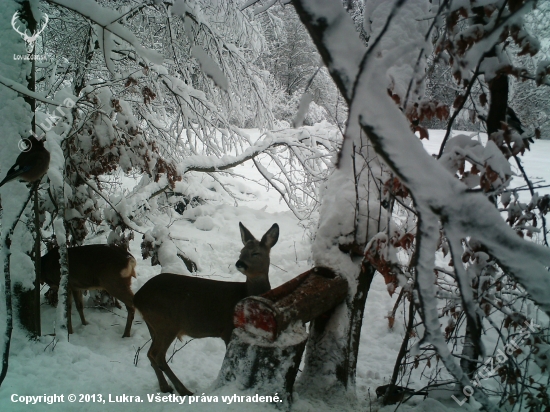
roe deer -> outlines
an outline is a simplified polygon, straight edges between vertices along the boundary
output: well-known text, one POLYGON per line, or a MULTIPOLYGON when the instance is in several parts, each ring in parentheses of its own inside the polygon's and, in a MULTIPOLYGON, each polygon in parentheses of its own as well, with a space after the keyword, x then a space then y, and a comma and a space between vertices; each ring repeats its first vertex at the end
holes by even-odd
POLYGON ((277 243, 280 229, 276 223, 266 232, 260 241, 256 240, 249 230, 239 223, 241 237, 244 247, 236 264, 237 269, 246 276, 246 282, 229 282, 165 273, 151 279, 135 294, 134 303, 146 322, 152 339, 151 345, 147 355, 158 379, 161 392, 172 392, 163 374, 168 377, 181 396, 193 394, 181 382, 169 367, 166 361, 167 350, 176 337, 188 336, 193 338, 220 337, 228 345, 233 329, 233 312, 237 303, 248 296, 263 294, 271 289, 268 274, 270 262, 269 254, 272 247, 277 243))
MULTIPOLYGON (((128 312, 126 325, 123 336, 129 338, 135 310, 133 304, 133 294, 130 287, 132 277, 136 277, 135 271, 136 261, 132 255, 124 249, 119 247, 98 244, 68 248, 69 269, 68 290, 70 289, 83 325, 87 324, 83 313, 82 290, 90 290, 94 289, 105 290, 110 294, 124 303, 128 312)), ((41 259, 41 282, 46 284, 55 289, 59 288, 60 278, 59 249, 55 248, 44 255, 41 259)), ((69 334, 73 333, 71 317, 71 293, 68 293, 67 299, 68 313, 67 325, 69 334)))

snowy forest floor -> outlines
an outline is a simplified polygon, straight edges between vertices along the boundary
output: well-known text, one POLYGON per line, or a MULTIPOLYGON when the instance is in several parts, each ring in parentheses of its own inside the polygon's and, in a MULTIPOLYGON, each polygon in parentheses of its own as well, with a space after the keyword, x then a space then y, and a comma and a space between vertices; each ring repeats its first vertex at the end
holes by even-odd
MULTIPOLYGON (((277 410, 268 405, 251 403, 225 404, 220 398, 218 403, 199 403, 179 405, 172 403, 149 403, 147 396, 159 393, 158 383, 147 358, 149 334, 141 317, 137 312, 130 338, 121 339, 126 317, 126 310, 85 307, 85 315, 90 325, 82 326, 74 308, 73 313, 74 333, 68 342, 64 338, 53 344, 55 309, 42 303, 42 339, 30 342, 18 326, 14 330, 8 375, 0 390, 0 411, 171 411, 177 409, 199 411, 238 411, 277 410), (28 405, 10 401, 13 394, 22 395, 65 395, 65 403, 28 405), (79 403, 78 394, 101 395, 105 403, 79 403), (109 403, 123 395, 141 396, 142 403, 109 403), (78 395, 74 404, 66 401, 69 394, 78 395)), ((195 251, 192 257, 199 266, 198 276, 221 280, 245 280, 234 266, 242 247, 238 225, 239 220, 258 238, 276 221, 280 227, 279 243, 272 250, 270 276, 272 286, 276 287, 310 268, 310 240, 307 232, 281 201, 277 193, 248 181, 243 181, 251 200, 234 205, 220 203, 199 206, 194 212, 195 216, 209 216, 214 224, 211 229, 187 219, 178 220, 169 228, 173 237, 189 239, 175 242, 195 251)), ((376 275, 369 293, 363 325, 357 371, 357 405, 329 404, 301 397, 299 391, 294 394, 293 411, 395 411, 395 406, 380 408, 376 401, 375 388, 389 381, 403 336, 403 314, 399 313, 391 331, 385 317, 394 305, 397 295, 389 296, 382 276, 376 275)), ((225 351, 223 340, 210 338, 193 340, 187 344, 185 337, 182 343, 177 340, 173 348, 177 351, 170 365, 182 382, 197 395, 208 394, 221 366, 225 351)), ((550 181, 550 141, 537 141, 523 161, 530 178, 550 181)), ((398 409, 405 411, 436 411, 469 410, 468 405, 459 406, 451 399, 432 400, 416 397, 398 409)), ((137 277, 132 286, 134 293, 149 279, 160 272, 160 266, 150 266, 150 260, 142 260, 140 250, 141 237, 131 243, 131 251, 138 260, 137 277)), ((431 130, 431 141, 424 141, 428 151, 436 153, 444 132, 431 130)), ((236 173, 254 178, 258 175, 250 162, 236 168, 236 173)), ((415 387, 423 387, 423 382, 410 382, 415 387)), ((93 242, 100 243, 106 239, 96 238, 93 242)))

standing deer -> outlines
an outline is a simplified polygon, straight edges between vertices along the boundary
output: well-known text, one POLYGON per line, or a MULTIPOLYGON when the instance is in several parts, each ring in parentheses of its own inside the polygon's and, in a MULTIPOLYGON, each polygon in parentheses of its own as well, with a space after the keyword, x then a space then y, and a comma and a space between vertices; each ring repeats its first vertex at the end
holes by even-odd
POLYGON ((276 223, 265 233, 260 241, 256 240, 249 230, 239 223, 241 237, 244 247, 236 264, 237 269, 246 276, 246 282, 226 282, 166 273, 161 274, 149 280, 135 295, 134 304, 142 315, 148 327, 152 340, 148 356, 157 377, 162 392, 173 392, 162 373, 168 377, 179 394, 183 396, 192 394, 175 375, 166 362, 166 354, 167 350, 176 337, 188 336, 193 338, 220 337, 228 345, 234 327, 233 320, 234 308, 239 301, 251 295, 258 295, 268 292, 271 288, 268 276, 270 261, 270 250, 277 243, 280 229, 276 223))
MULTIPOLYGON (((133 294, 130 287, 132 277, 136 277, 135 269, 136 261, 134 257, 123 248, 99 244, 68 248, 69 270, 68 288, 72 293, 83 325, 87 324, 83 313, 82 290, 90 290, 94 289, 105 290, 110 294, 124 303, 128 312, 126 326, 122 337, 129 337, 134 315, 133 294)), ((41 282, 46 284, 55 289, 59 288, 60 278, 59 249, 55 248, 44 255, 41 259, 41 282)), ((67 321, 68 333, 73 334, 71 316, 71 293, 67 293, 67 309, 68 317, 67 321)))

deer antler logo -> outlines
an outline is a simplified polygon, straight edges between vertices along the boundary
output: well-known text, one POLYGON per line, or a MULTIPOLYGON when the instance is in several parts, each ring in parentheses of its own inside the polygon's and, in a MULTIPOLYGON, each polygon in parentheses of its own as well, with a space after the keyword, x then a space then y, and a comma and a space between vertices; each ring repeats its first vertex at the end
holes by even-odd
POLYGON ((16 26, 16 22, 19 17, 19 12, 15 12, 13 16, 11 22, 13 28, 17 33, 21 35, 23 39, 27 44, 27 51, 32 51, 33 44, 44 30, 47 25, 49 20, 48 15, 44 14, 44 23, 40 29, 36 31, 30 36, 28 35, 26 30, 23 32, 18 29, 20 28, 16 26))

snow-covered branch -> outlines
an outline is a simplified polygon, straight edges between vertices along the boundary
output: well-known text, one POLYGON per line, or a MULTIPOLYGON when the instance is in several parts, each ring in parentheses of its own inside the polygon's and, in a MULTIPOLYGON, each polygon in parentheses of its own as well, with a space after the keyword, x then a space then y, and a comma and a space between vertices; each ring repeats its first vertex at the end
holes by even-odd
MULTIPOLYGON (((302 20, 308 29, 337 85, 350 104, 348 127, 340 158, 340 170, 348 170, 355 146, 361 147, 357 125, 367 134, 376 151, 410 191, 419 215, 419 227, 417 251, 417 286, 426 330, 424 338, 436 347, 448 369, 462 384, 469 384, 461 369, 452 358, 441 333, 434 297, 434 260, 440 224, 452 240, 474 237, 523 285, 533 299, 546 313, 550 314, 550 275, 546 269, 550 264, 550 250, 522 239, 505 223, 500 214, 483 194, 472 192, 426 152, 419 140, 412 132, 406 118, 388 94, 390 69, 402 58, 404 50, 412 51, 423 44, 424 39, 411 36, 408 43, 401 37, 399 47, 376 48, 367 56, 365 47, 360 43, 352 22, 340 2, 328 0, 295 0, 294 4, 302 20)), ((484 394, 480 392, 479 399, 488 408, 492 408, 484 394)), ((469 309, 469 316, 475 315, 469 309)))
POLYGON ((110 53, 113 40, 110 36, 112 34, 131 44, 139 55, 148 61, 157 64, 163 63, 163 58, 158 52, 144 48, 138 38, 129 30, 118 22, 126 14, 120 14, 114 10, 103 7, 93 0, 80 0, 76 2, 69 0, 48 0, 49 3, 71 10, 90 20, 101 27, 109 36, 109 46, 105 53, 106 62, 109 64, 111 58, 110 53))

